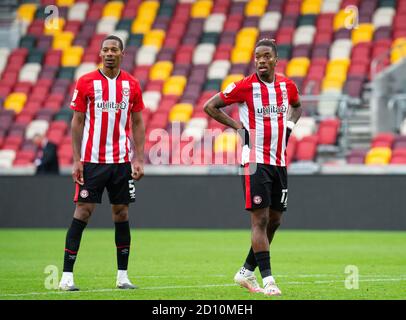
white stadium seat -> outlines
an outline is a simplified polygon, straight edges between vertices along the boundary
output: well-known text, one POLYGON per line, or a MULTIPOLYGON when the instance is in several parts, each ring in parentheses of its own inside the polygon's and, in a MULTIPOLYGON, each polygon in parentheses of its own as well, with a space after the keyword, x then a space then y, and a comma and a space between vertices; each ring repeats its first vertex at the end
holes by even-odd
POLYGON ((339 39, 334 41, 330 48, 330 60, 337 59, 345 59, 350 58, 352 47, 352 41, 349 39, 339 39))
POLYGON ((0 168, 11 168, 14 160, 16 156, 16 154, 14 150, 0 150, 0 168))
POLYGON ((324 117, 334 116, 336 115, 339 104, 338 97, 341 96, 341 91, 336 89, 329 89, 328 91, 324 91, 321 95, 323 97, 330 98, 332 99, 324 99, 319 101, 317 108, 317 110, 320 116, 326 116, 324 117))
POLYGON ((190 128, 186 128, 182 133, 182 134, 181 138, 184 139, 191 137, 196 141, 200 141, 203 138, 204 134, 204 130, 203 128, 193 127, 188 127, 190 128))
POLYGON ((49 124, 48 121, 44 120, 32 120, 28 125, 26 129, 25 136, 26 139, 32 139, 36 134, 43 135, 47 132, 49 124))
POLYGON ((226 19, 225 15, 220 13, 214 13, 216 14, 211 14, 205 21, 204 28, 204 32, 215 32, 220 33, 223 29, 224 23, 226 19))
POLYGON ((387 7, 383 7, 376 10, 373 16, 372 21, 373 24, 375 28, 384 27, 388 26, 388 27, 392 26, 393 19, 395 14, 395 9, 387 7))
POLYGON ((215 60, 210 66, 208 70, 208 79, 224 79, 228 74, 231 64, 228 60, 215 60))
POLYGON ((0 48, 0 76, 1 74, 5 68, 7 64, 8 57, 10 53, 10 49, 8 48, 0 48))
POLYGON ((402 121, 400 129, 400 134, 402 135, 406 135, 406 118, 402 121))
POLYGON ((322 5, 321 9, 321 13, 332 13, 336 14, 339 10, 340 8, 341 0, 325 0, 322 5))
POLYGON ((104 33, 109 35, 113 33, 117 24, 118 20, 114 17, 102 17, 98 22, 96 29, 96 33, 98 34, 102 34, 104 33))
POLYGON ((93 71, 97 69, 97 65, 95 63, 91 62, 86 62, 79 65, 79 66, 75 71, 75 75, 74 77, 75 81, 79 79, 80 77, 89 72, 93 71))
POLYGON ((314 118, 312 117, 301 117, 295 126, 292 132, 293 135, 299 140, 306 136, 308 136, 314 134, 316 130, 316 122, 314 118))
POLYGON ((154 64, 156 58, 157 52, 157 48, 154 46, 142 46, 138 51, 135 60, 136 65, 150 65, 154 64))
POLYGON ((81 2, 73 4, 69 9, 68 14, 68 20, 72 20, 81 21, 83 22, 86 18, 87 11, 89 6, 88 3, 82 2, 81 2))
POLYGON ((275 31, 278 29, 280 20, 281 20, 281 14, 278 12, 266 12, 261 18, 259 24, 259 30, 262 31, 275 31))
POLYGON ((118 37, 121 39, 122 39, 124 47, 125 49, 125 45, 127 41, 129 36, 129 32, 125 30, 118 30, 114 31, 110 34, 118 37))
POLYGON ((215 46, 214 44, 206 43, 202 43, 204 44, 199 44, 195 49, 193 55, 193 64, 208 64, 212 61, 213 55, 215 51, 215 46))
POLYGON ((143 94, 143 99, 145 106, 151 110, 153 112, 154 112, 158 109, 160 100, 161 100, 161 93, 157 91, 145 91, 143 94))
POLYGON ((19 81, 25 81, 29 82, 34 83, 37 81, 39 73, 41 70, 41 65, 38 63, 27 63, 20 69, 19 76, 19 81))
POLYGON ((296 29, 296 30, 294 34, 293 43, 293 45, 310 44, 312 44, 316 29, 314 26, 301 26, 296 29))
POLYGON ((204 129, 207 128, 208 122, 209 121, 205 118, 191 118, 189 122, 187 124, 186 128, 200 128, 204 129))

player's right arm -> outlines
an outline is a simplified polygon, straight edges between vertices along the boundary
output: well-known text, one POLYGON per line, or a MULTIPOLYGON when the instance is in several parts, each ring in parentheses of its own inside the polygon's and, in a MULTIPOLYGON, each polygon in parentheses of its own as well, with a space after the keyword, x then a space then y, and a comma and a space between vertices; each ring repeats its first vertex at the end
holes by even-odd
POLYGON ((84 128, 85 122, 85 113, 87 109, 87 100, 85 92, 86 86, 84 79, 80 78, 77 83, 72 100, 70 107, 74 112, 73 117, 71 123, 72 145, 73 153, 73 162, 72 175, 74 182, 83 185, 84 184, 83 171, 83 164, 81 161, 81 148, 84 128))
POLYGON ((72 175, 74 182, 79 183, 77 184, 84 185, 83 172, 83 165, 81 161, 81 147, 83 135, 84 126, 85 122, 85 113, 74 111, 74 112, 71 124, 72 143, 73 153, 73 164, 72 175))
POLYGON ((242 124, 237 122, 220 109, 228 105, 224 101, 220 96, 220 93, 218 93, 212 97, 205 103, 204 107, 204 111, 211 117, 217 121, 223 124, 236 130, 242 129, 243 125, 242 124))
POLYGON ((228 105, 235 103, 243 102, 245 93, 244 79, 232 84, 231 82, 223 92, 219 92, 207 101, 204 106, 204 111, 211 117, 217 121, 223 124, 236 130, 241 137, 244 145, 245 144, 249 145, 249 135, 248 130, 244 127, 242 123, 238 122, 233 119, 220 109, 228 105))

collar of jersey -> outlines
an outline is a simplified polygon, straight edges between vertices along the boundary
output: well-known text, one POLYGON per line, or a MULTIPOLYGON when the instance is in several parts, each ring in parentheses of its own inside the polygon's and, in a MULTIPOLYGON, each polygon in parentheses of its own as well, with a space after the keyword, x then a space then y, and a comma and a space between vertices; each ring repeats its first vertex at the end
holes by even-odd
POLYGON ((121 73, 121 69, 119 69, 119 71, 116 77, 114 78, 110 78, 105 75, 101 69, 98 69, 98 70, 101 74, 102 76, 106 78, 106 79, 111 81, 115 80, 119 77, 121 73))
POLYGON ((276 79, 276 75, 274 72, 274 77, 273 82, 267 82, 262 80, 257 73, 255 73, 258 80, 266 85, 269 85, 274 86, 276 79))

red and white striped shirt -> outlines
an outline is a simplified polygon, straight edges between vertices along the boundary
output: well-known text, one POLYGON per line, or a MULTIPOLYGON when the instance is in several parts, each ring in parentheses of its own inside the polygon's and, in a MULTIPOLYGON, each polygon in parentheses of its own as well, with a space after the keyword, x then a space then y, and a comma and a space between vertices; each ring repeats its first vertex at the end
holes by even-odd
POLYGON ((287 112, 290 105, 296 104, 299 100, 299 96, 297 88, 293 81, 280 74, 275 74, 275 80, 271 83, 263 82, 255 73, 235 83, 231 83, 224 91, 220 93, 220 96, 226 104, 239 103, 239 112, 240 120, 246 129, 250 131, 251 149, 249 155, 249 162, 266 164, 278 166, 286 166, 286 132, 287 112))
POLYGON ((81 148, 81 161, 95 163, 122 163, 130 161, 130 143, 129 139, 130 131, 130 122, 131 112, 141 112, 144 108, 144 104, 142 99, 142 95, 139 83, 135 78, 126 72, 121 70, 116 78, 112 79, 105 76, 99 69, 83 76, 78 79, 70 107, 74 110, 85 113, 85 122, 81 148))

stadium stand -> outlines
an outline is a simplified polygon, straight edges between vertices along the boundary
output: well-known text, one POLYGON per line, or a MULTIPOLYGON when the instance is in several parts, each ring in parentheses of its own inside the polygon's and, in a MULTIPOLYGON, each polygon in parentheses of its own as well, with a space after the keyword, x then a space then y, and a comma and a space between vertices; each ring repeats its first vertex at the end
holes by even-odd
MULTIPOLYGON (((362 100, 365 86, 372 78, 371 61, 392 48, 392 52, 379 67, 378 72, 406 57, 406 2, 391 0, 290 0, 209 1, 165 0, 160 1, 120 0, 115 1, 95 0, 25 0, 17 9, 17 17, 25 27, 17 48, 0 48, 0 167, 32 165, 37 150, 29 141, 35 133, 44 133, 58 145, 58 155, 62 167, 72 163, 69 124, 72 115, 69 105, 76 80, 85 73, 95 69, 101 63, 98 54, 100 42, 108 34, 116 34, 124 40, 126 54, 121 67, 139 79, 147 109, 144 114, 147 138, 146 155, 154 144, 149 134, 158 128, 170 130, 173 123, 179 122, 183 139, 176 148, 180 151, 190 143, 201 146, 205 129, 221 129, 211 140, 213 154, 236 150, 238 142, 236 134, 224 131, 225 127, 208 118, 203 109, 204 102, 213 94, 254 71, 252 56, 256 41, 261 37, 276 38, 279 50, 278 72, 284 73, 296 82, 301 93, 324 97, 334 97, 330 100, 304 101, 304 114, 295 129, 288 148, 288 162, 317 161, 319 145, 339 146, 343 132, 342 125, 344 120, 337 97, 344 95, 362 100), (46 23, 45 6, 56 3, 59 11, 58 29, 46 23), (345 10, 350 4, 359 8, 358 27, 352 29, 345 27, 348 22, 355 23, 355 18, 345 10)), ((405 147, 406 121, 398 133, 376 136, 372 141, 370 150, 352 150, 346 156, 347 163, 405 163, 405 147)), ((225 109, 234 118, 238 117, 237 106, 225 109)))

